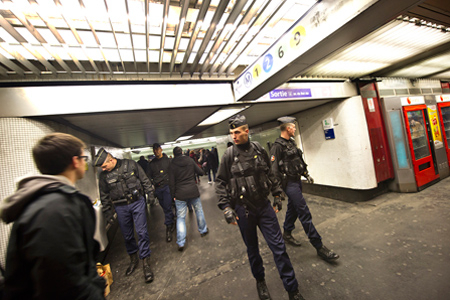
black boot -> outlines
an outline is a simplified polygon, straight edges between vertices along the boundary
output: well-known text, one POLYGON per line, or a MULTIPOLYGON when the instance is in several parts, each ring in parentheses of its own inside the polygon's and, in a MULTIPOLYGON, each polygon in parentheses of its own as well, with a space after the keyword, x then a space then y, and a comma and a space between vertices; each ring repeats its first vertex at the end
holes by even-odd
POLYGON ((172 236, 174 225, 175 224, 171 224, 166 227, 166 242, 171 242, 172 240, 172 236))
POLYGON ((130 255, 130 264, 126 271, 126 276, 128 276, 132 274, 138 265, 139 260, 137 254, 138 253, 134 253, 130 255))
POLYGON ((257 280, 257 289, 259 297, 259 299, 264 300, 270 300, 272 299, 270 295, 266 284, 265 279, 261 279, 263 280, 257 280))
POLYGON ((283 239, 288 243, 292 245, 297 247, 301 246, 301 243, 292 236, 291 231, 289 231, 285 230, 283 234, 283 239))
POLYGON ((143 266, 145 281, 147 283, 149 283, 153 281, 154 277, 153 273, 150 268, 150 260, 149 262, 150 257, 147 257, 143 259, 143 266))
POLYGON ((297 290, 293 292, 289 292, 289 300, 305 300, 300 293, 299 290, 297 290))
POLYGON ((317 249, 317 254, 323 259, 327 261, 330 261, 335 260, 339 258, 339 255, 334 252, 326 247, 325 246, 321 246, 323 247, 317 249))

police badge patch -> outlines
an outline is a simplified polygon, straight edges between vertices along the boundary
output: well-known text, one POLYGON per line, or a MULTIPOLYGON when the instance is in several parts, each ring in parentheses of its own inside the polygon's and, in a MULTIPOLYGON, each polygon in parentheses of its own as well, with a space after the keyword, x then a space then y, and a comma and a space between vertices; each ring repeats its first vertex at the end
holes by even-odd
POLYGON ((273 155, 272 154, 271 159, 272 162, 275 161, 275 156, 273 155))

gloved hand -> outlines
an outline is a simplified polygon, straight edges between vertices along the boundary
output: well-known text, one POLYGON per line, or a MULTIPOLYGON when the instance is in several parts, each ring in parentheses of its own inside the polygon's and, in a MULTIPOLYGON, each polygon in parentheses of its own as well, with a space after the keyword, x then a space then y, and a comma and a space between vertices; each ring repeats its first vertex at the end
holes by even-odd
POLYGON ((235 211, 230 207, 226 207, 224 210, 224 215, 226 220, 228 224, 232 224, 236 225, 237 224, 237 220, 239 219, 235 211))
POLYGON ((274 210, 277 214, 277 212, 282 210, 282 202, 280 201, 285 200, 279 195, 275 196, 274 195, 273 206, 274 210))
POLYGON ((314 179, 308 174, 306 174, 305 177, 307 179, 308 183, 313 184, 314 183, 314 179))

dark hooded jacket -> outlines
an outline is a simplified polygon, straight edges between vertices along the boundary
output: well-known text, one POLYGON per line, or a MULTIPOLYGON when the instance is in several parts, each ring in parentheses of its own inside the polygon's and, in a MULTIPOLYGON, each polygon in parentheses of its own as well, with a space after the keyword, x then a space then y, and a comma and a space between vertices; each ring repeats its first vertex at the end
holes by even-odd
POLYGON ((174 157, 170 165, 169 180, 169 184, 172 197, 178 200, 185 200, 199 197, 200 195, 195 179, 195 173, 199 175, 204 175, 203 170, 196 164, 194 160, 187 156, 180 155, 174 157))
POLYGON ((0 217, 7 223, 14 222, 12 228, 7 251, 4 299, 104 299, 105 280, 97 275, 95 257, 98 253, 99 245, 93 238, 95 229, 95 215, 90 199, 78 191, 72 186, 65 183, 55 176, 42 175, 29 177, 20 181, 16 193, 4 200, 0 217))
POLYGON ((163 187, 169 184, 169 167, 171 159, 170 160, 164 152, 163 155, 159 160, 156 156, 153 160, 152 160, 148 166, 147 171, 148 169, 147 175, 148 177, 152 182, 155 187, 156 188, 163 187))

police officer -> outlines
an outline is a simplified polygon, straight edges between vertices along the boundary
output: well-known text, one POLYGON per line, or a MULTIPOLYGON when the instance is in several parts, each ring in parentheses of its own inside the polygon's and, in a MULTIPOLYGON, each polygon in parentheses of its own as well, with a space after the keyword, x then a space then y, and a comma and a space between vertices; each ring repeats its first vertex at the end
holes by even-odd
POLYGON ((158 199, 161 206, 163 210, 165 215, 166 235, 166 241, 171 243, 172 239, 172 234, 175 228, 174 218, 174 214, 172 208, 172 199, 169 186, 169 170, 170 160, 165 153, 162 152, 162 147, 157 143, 153 143, 153 150, 155 157, 148 166, 148 177, 152 182, 155 187, 155 194, 158 199))
POLYGON ((126 271, 126 276, 132 275, 139 262, 137 254, 139 249, 139 256, 143 263, 144 275, 146 284, 153 281, 154 276, 150 268, 150 258, 149 237, 147 229, 146 206, 144 197, 144 193, 153 193, 153 188, 147 176, 140 166, 134 160, 124 159, 118 159, 114 157, 102 147, 98 152, 94 159, 94 165, 102 168, 99 178, 99 186, 102 205, 107 209, 113 204, 118 217, 118 222, 124 238, 126 249, 130 257, 130 264, 126 271), (137 246, 134 234, 134 226, 139 239, 137 246))
POLYGON ((294 238, 291 233, 295 227, 294 223, 298 217, 311 243, 317 251, 317 254, 323 259, 329 261, 339 259, 338 255, 323 245, 322 239, 312 222, 312 217, 302 193, 302 187, 301 176, 305 177, 309 183, 314 183, 313 179, 309 174, 307 170, 307 165, 303 159, 301 150, 296 145, 294 138, 293 139, 296 129, 294 117, 282 117, 277 120, 280 124, 281 136, 276 139, 271 149, 271 156, 272 170, 277 180, 282 182, 283 189, 288 197, 288 203, 284 226, 283 238, 287 242, 294 246, 301 246, 301 243, 294 238))
POLYGON ((215 187, 219 200, 218 207, 223 210, 226 221, 230 224, 238 224, 246 247, 253 276, 256 280, 257 291, 260 299, 271 299, 265 280, 265 273, 261 256, 259 251, 256 227, 259 227, 269 247, 273 253, 274 259, 285 288, 289 295, 289 299, 303 299, 298 289, 298 283, 282 237, 281 231, 276 214, 282 207, 280 196, 282 191, 280 186, 276 183, 270 170, 270 162, 267 153, 260 144, 249 140, 249 131, 245 116, 241 115, 236 115, 229 120, 230 133, 235 145, 228 147, 222 158, 217 177, 215 187), (269 201, 268 196, 270 191, 275 198, 272 206, 269 201))

